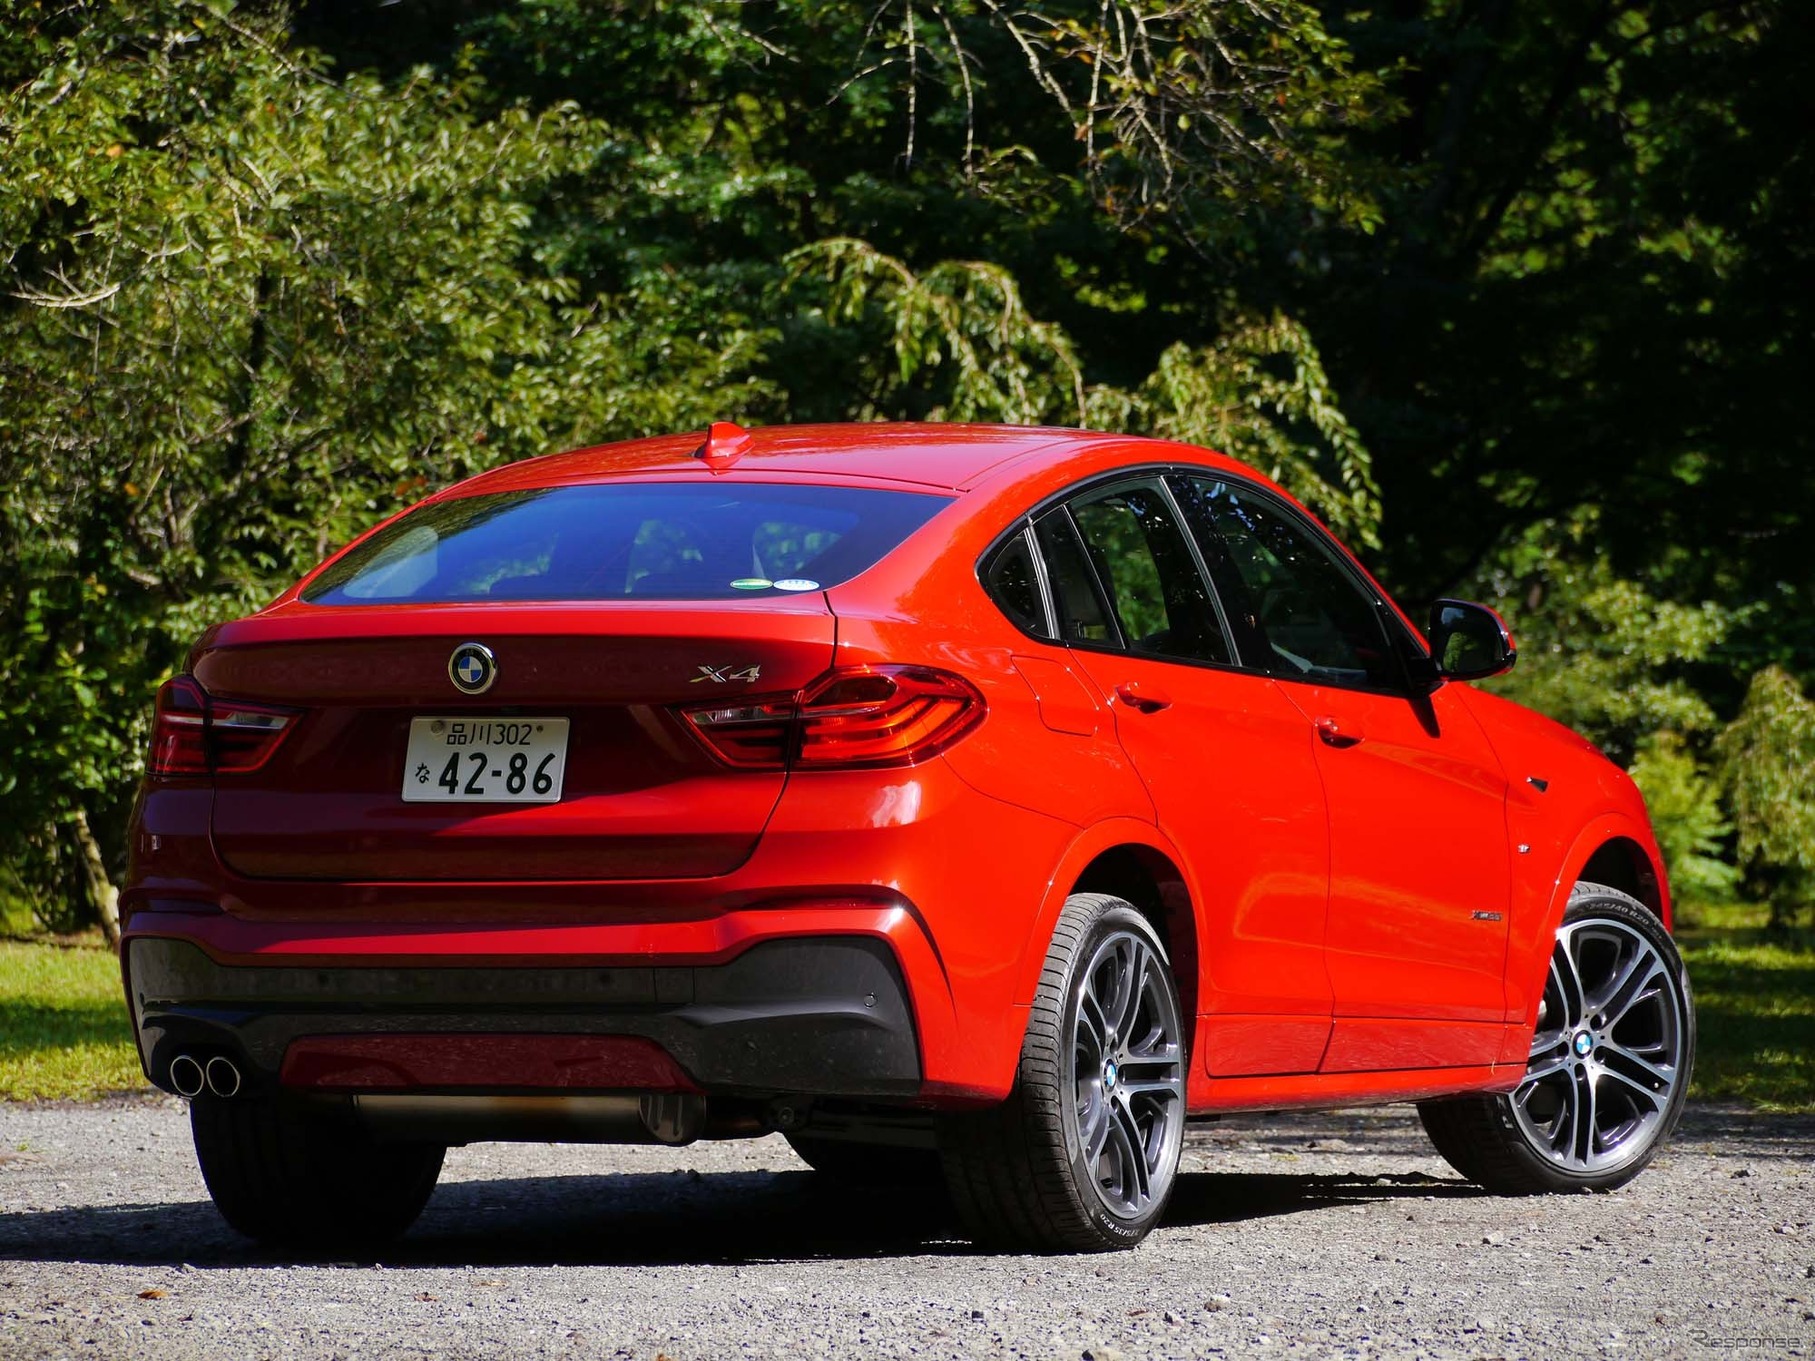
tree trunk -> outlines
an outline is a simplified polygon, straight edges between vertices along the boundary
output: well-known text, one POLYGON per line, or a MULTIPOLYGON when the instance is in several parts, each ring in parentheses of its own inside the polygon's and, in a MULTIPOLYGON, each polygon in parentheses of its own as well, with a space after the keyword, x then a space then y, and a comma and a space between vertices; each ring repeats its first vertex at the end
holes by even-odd
POLYGON ((91 908, 101 927, 110 947, 117 953, 120 947, 120 927, 117 908, 118 891, 109 878, 101 850, 91 830, 85 810, 78 808, 73 815, 76 840, 81 857, 85 888, 91 908))

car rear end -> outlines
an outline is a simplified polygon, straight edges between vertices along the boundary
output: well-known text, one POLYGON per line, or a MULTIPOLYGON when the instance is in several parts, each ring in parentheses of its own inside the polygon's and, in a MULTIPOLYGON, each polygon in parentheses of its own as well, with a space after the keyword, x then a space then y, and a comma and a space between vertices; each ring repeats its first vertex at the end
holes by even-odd
POLYGON ((859 574, 950 507, 950 496, 896 486, 704 477, 591 482, 439 497, 356 544, 263 613, 210 630, 158 698, 151 761, 134 819, 122 965, 143 1062, 153 1083, 205 1102, 309 1101, 353 1119, 366 1136, 442 1144, 489 1137, 683 1141, 790 1126, 812 1101, 912 1103, 929 1093, 928 1051, 956 1052, 948 985, 914 877, 973 811, 967 791, 935 757, 983 720, 981 696, 953 669, 842 655, 826 588, 859 574))

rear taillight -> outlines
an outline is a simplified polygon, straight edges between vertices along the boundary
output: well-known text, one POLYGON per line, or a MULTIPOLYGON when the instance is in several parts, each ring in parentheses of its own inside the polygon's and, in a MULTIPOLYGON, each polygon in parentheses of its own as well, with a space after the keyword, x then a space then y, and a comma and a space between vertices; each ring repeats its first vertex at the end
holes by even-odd
POLYGON ((840 667, 816 680, 797 696, 748 698, 734 704, 687 706, 681 713, 712 752, 728 765, 745 769, 843 769, 909 765, 930 758, 972 729, 983 717, 985 702, 973 686, 958 676, 931 668, 910 666, 840 667))
POLYGON ((806 690, 799 709, 799 742, 795 762, 802 767, 847 767, 909 764, 932 756, 968 731, 983 717, 983 698, 969 683, 950 673, 920 667, 841 668, 806 690))
POLYGON ((290 728, 297 712, 286 708, 210 697, 191 676, 176 676, 161 687, 156 700, 149 766, 152 775, 195 775, 250 772, 264 765, 290 728))
POLYGON ((149 764, 150 773, 160 775, 208 774, 206 697, 199 685, 187 676, 177 676, 164 683, 157 694, 149 764))
POLYGON ((784 769, 791 749, 795 721, 796 697, 790 696, 755 700, 733 705, 687 706, 681 712, 712 753, 728 765, 745 769, 784 769))

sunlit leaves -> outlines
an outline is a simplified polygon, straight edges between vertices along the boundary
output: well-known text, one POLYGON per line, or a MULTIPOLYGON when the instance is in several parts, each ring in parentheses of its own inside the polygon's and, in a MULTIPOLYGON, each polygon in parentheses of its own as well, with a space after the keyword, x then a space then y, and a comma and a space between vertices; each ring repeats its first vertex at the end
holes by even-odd
POLYGON ((1540 522, 1495 560, 1475 587, 1506 616, 1519 643, 1521 663, 1498 687, 1509 696, 1582 731, 1623 763, 1631 760, 1649 734, 1661 730, 1704 737, 1717 726, 1714 710, 1691 683, 1686 668, 1710 654, 1736 623, 1736 613, 1712 601, 1689 604, 1658 597, 1640 581, 1620 577, 1596 544, 1598 516, 1586 510, 1568 522, 1540 522))
POLYGON ((1664 730, 1644 743, 1629 770, 1643 794, 1665 862, 1673 895, 1697 903, 1730 899, 1741 877, 1729 858, 1727 840, 1733 830, 1721 806, 1719 780, 1689 751, 1681 735, 1664 730))
POLYGON ((986 261, 943 261, 918 273, 860 240, 834 239, 795 251, 786 295, 797 304, 815 297, 827 323, 882 342, 893 363, 855 416, 897 418, 910 413, 934 418, 1084 426, 1156 435, 1209 446, 1246 461, 1286 486, 1341 532, 1374 544, 1381 509, 1367 451, 1334 400, 1314 344, 1303 328, 1286 318, 1234 315, 1215 343, 1194 349, 1178 344, 1165 351, 1155 372, 1132 391, 1105 384, 1086 385, 1077 344, 1061 327, 1030 315, 1013 276, 986 261))
POLYGON ((1716 744, 1729 787, 1741 860, 1775 873, 1786 901, 1772 901, 1777 913, 1786 915, 1790 900, 1815 900, 1815 703, 1808 699, 1794 677, 1779 667, 1766 667, 1753 677, 1741 711, 1716 744))
MULTIPOLYGON (((0 479, 0 541, 10 568, 0 588, 0 842, 59 835, 45 826, 84 806, 102 830, 117 829, 139 762, 150 690, 206 624, 256 606, 351 533, 432 487, 494 463, 588 440, 698 424, 754 392, 755 340, 738 326, 688 315, 686 288, 584 300, 575 281, 536 263, 535 198, 589 167, 606 135, 567 105, 479 112, 475 81, 420 72, 392 86, 360 76, 331 78, 320 60, 290 46, 281 20, 194 0, 69 4, 42 21, 35 6, 5 5, 12 31, 0 62, 35 64, 0 100, 0 479)), ((55 873, 56 857, 39 851, 20 862, 55 873)))
POLYGON ((1313 340, 1303 326, 1278 314, 1264 317, 1238 313, 1213 344, 1195 350, 1178 344, 1165 351, 1154 374, 1116 412, 1117 394, 1097 391, 1092 424, 1132 426, 1174 439, 1215 448, 1251 463, 1311 506, 1338 532, 1362 544, 1377 546, 1381 504, 1367 449, 1337 403, 1313 340))
POLYGON ((1058 327, 1029 315, 1013 276, 998 266, 976 261, 944 261, 919 274, 860 240, 836 238, 803 248, 789 257, 795 269, 789 284, 823 282, 825 318, 835 326, 857 324, 873 313, 885 330, 895 369, 892 383, 868 409, 850 413, 861 418, 899 416, 905 403, 903 389, 929 384, 935 404, 924 413, 930 418, 1036 424, 1076 419, 1084 400, 1082 370, 1071 339, 1058 327))

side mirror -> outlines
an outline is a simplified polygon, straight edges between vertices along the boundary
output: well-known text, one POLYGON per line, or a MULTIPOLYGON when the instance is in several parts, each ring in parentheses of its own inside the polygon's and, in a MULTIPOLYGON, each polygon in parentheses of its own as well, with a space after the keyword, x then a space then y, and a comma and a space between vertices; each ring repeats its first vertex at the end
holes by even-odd
POLYGON ((1517 654, 1515 643, 1505 623, 1496 612, 1480 604, 1452 599, 1440 599, 1431 606, 1428 634, 1432 662, 1440 676, 1447 679, 1472 680, 1504 673, 1513 667, 1517 654))

